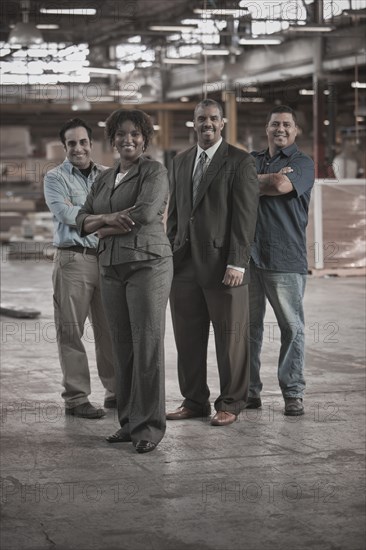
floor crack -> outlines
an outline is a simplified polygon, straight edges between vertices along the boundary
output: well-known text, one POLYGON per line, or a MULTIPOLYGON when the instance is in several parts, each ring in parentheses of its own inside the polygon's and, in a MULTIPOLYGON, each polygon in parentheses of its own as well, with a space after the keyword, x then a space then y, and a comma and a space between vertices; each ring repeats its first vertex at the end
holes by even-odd
POLYGON ((42 528, 42 531, 46 538, 46 539, 51 545, 56 546, 56 544, 49 536, 44 527, 44 525, 45 524, 41 523, 40 524, 42 528))

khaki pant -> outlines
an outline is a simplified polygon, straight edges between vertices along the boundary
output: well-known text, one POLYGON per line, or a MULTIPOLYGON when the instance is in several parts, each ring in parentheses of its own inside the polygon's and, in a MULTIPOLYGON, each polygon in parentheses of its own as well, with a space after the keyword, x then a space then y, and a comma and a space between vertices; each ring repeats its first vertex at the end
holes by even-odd
POLYGON ((69 250, 58 249, 54 261, 53 279, 54 295, 54 311, 60 364, 62 369, 64 390, 62 394, 67 407, 74 407, 87 402, 91 392, 89 366, 83 340, 88 341, 94 338, 98 373, 101 381, 106 391, 106 397, 115 396, 115 382, 112 353, 112 346, 101 300, 99 282, 99 270, 96 256, 87 255, 69 250), (91 323, 86 325, 87 317, 91 323))

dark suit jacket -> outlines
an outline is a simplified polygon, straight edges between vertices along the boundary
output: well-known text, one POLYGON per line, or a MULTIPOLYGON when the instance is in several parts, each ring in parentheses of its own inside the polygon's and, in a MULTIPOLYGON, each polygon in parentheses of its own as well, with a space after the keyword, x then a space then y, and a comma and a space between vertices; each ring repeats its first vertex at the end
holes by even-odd
POLYGON ((107 237, 99 240, 98 249, 99 261, 102 266, 115 265, 132 261, 138 261, 172 256, 171 246, 164 230, 163 217, 167 201, 169 184, 166 169, 160 162, 140 157, 137 163, 131 169, 120 184, 115 188, 116 167, 104 171, 95 181, 83 207, 79 211, 76 221, 80 234, 84 236, 83 226, 84 220, 89 214, 97 214, 117 212, 135 206, 130 216, 136 224, 130 233, 107 237))
POLYGON ((249 282, 249 270, 250 248, 254 238, 259 194, 259 184, 254 160, 249 153, 243 151, 223 141, 211 161, 200 185, 194 208, 192 204, 192 174, 197 150, 195 146, 176 156, 173 160, 170 182, 170 195, 167 228, 168 237, 172 245, 175 268, 178 268, 181 260, 190 246, 198 283, 204 288, 222 286, 222 281, 227 265, 246 268, 243 284, 249 282))

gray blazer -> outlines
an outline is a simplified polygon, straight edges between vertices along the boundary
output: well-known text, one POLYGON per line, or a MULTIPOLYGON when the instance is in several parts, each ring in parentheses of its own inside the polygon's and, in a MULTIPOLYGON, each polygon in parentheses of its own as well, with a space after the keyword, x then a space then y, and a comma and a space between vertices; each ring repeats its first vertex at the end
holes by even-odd
POLYGON ((255 164, 250 154, 229 144, 223 140, 210 163, 199 188, 195 204, 192 206, 192 175, 197 149, 196 145, 173 158, 167 230, 168 236, 173 248, 173 255, 175 268, 179 267, 180 262, 185 256, 187 248, 190 247, 197 280, 203 288, 222 287, 222 281, 227 265, 246 268, 243 285, 249 282, 249 269, 250 249, 253 241, 256 223, 259 194, 259 184, 255 164))
POLYGON ((172 256, 172 250, 164 229, 163 218, 167 201, 169 185, 166 168, 159 162, 142 157, 137 162, 130 170, 122 182, 115 188, 114 183, 118 168, 114 167, 103 172, 94 183, 84 205, 77 216, 76 223, 82 237, 86 234, 82 227, 86 217, 91 214, 99 214, 116 212, 135 206, 131 216, 136 225, 129 233, 107 237, 99 240, 98 248, 99 262, 102 266, 115 265, 128 262, 146 260, 172 256))

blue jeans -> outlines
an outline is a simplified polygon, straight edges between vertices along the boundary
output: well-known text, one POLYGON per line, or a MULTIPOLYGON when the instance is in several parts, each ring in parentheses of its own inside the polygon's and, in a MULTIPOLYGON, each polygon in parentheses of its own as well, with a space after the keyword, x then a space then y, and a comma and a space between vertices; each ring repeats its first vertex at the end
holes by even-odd
POLYGON ((251 261, 250 270, 251 278, 249 287, 250 319, 250 381, 249 396, 258 398, 263 386, 260 377, 260 356, 263 340, 266 297, 273 308, 280 330, 281 336, 281 345, 278 363, 278 378, 283 397, 302 397, 305 388, 304 369, 304 323, 303 300, 306 282, 306 275, 296 273, 278 272, 258 268, 251 261))

